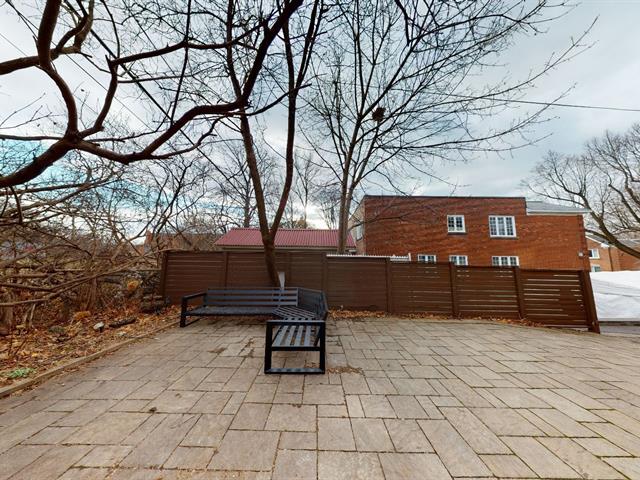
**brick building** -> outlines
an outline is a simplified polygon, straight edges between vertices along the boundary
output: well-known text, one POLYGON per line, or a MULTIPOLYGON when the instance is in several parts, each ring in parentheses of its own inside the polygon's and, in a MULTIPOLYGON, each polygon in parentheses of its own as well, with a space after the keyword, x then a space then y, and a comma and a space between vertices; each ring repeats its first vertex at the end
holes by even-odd
MULTIPOLYGON (((587 246, 589 253, 589 258, 591 271, 610 271, 633 270, 640 270, 640 259, 623 252, 616 247, 609 245, 604 239, 591 235, 587 235, 587 246)), ((636 249, 640 249, 640 241, 636 240, 630 240, 629 243, 632 248, 636 249)))
POLYGON ((519 265, 524 268, 589 269, 589 258, 583 223, 583 214, 588 212, 580 209, 527 200, 522 197, 447 197, 425 196, 367 196, 362 200, 351 220, 358 253, 372 255, 409 255, 420 261, 453 262, 460 265, 519 265))

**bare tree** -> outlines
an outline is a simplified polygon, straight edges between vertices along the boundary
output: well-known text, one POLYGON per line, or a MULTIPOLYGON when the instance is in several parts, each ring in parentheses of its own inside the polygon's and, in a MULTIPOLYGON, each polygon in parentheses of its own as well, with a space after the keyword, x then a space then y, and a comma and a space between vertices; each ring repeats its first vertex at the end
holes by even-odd
POLYGON ((636 258, 640 258, 640 252, 630 240, 640 239, 640 124, 636 124, 623 134, 616 134, 607 131, 602 137, 593 139, 586 144, 583 152, 579 154, 565 155, 555 152, 549 152, 546 156, 535 168, 531 177, 523 184, 541 198, 585 208, 590 211, 586 228, 586 232, 597 234, 622 251, 636 258))
MULTIPOLYGON (((280 285, 275 259, 275 236, 286 209, 293 179, 294 167, 297 116, 300 91, 305 85, 308 70, 325 11, 323 0, 314 0, 297 18, 295 23, 284 25, 282 29, 281 57, 284 64, 282 77, 278 77, 278 70, 274 68, 274 81, 271 88, 280 89, 286 105, 286 143, 283 157, 285 162, 284 177, 280 198, 271 220, 268 220, 263 180, 260 175, 251 118, 246 110, 241 109, 239 113, 239 129, 245 150, 246 160, 253 183, 259 226, 264 247, 266 264, 269 277, 273 285, 280 285)), ((229 28, 227 36, 227 67, 236 95, 240 93, 250 71, 246 69, 243 60, 232 43, 232 32, 229 28)))
POLYGON ((339 214, 341 195, 341 190, 339 186, 334 183, 328 183, 318 188, 315 198, 315 203, 319 208, 320 215, 327 227, 331 229, 337 229, 339 224, 339 214))
MULTIPOLYGON (((0 191, 0 335, 10 333, 13 320, 28 326, 32 320, 46 319, 45 323, 68 320, 72 310, 90 310, 122 301, 123 281, 128 275, 138 279, 153 277, 158 269, 160 253, 176 243, 163 240, 178 240, 196 249, 202 244, 193 242, 220 232, 223 227, 210 208, 203 211, 203 204, 207 205, 206 169, 194 159, 176 157, 170 166, 163 162, 147 162, 124 167, 105 160, 88 159, 76 152, 67 154, 55 167, 26 184, 0 191), (206 222, 196 222, 205 214, 206 222)), ((0 142, 0 168, 8 168, 23 155, 33 155, 20 144, 0 142)))
POLYGON ((308 152, 296 154, 294 162, 295 179, 293 189, 295 200, 300 206, 301 215, 300 216, 301 224, 303 228, 309 228, 308 215, 310 206, 313 200, 317 195, 320 179, 320 169, 314 160, 313 155, 308 152))
MULTIPOLYGON (((246 228, 256 225, 256 204, 253 184, 243 145, 235 139, 223 143, 220 149, 220 154, 225 160, 210 162, 210 166, 218 174, 215 179, 216 189, 220 196, 219 200, 225 203, 229 222, 232 225, 246 228)), ((268 212, 272 212, 278 196, 278 183, 279 171, 274 158, 260 142, 255 145, 257 169, 260 177, 265 186, 264 191, 266 208, 268 212)))
POLYGON ((0 176, 0 188, 15 186, 36 178, 70 152, 79 151, 126 165, 142 160, 164 160, 196 150, 206 142, 222 120, 239 112, 247 114, 265 106, 250 105, 271 45, 303 2, 299 0, 286 0, 270 5, 266 2, 217 1, 201 3, 197 0, 183 0, 179 2, 126 2, 114 4, 89 0, 46 0, 35 23, 13 1, 6 4, 35 36, 37 54, 23 56, 0 63, 0 77, 27 69, 47 76, 63 104, 63 113, 50 122, 41 97, 0 120, 0 139, 22 142, 41 142, 41 148, 36 155, 0 176), (102 99, 88 98, 82 90, 75 89, 72 82, 54 64, 62 56, 68 56, 80 65, 108 78, 102 99), (161 112, 144 120, 136 133, 124 133, 112 123, 115 103, 125 105, 133 98, 161 112), (208 69, 207 79, 216 83, 216 95, 205 98, 182 90, 187 80, 199 78, 201 66, 208 69), (230 47, 240 53, 246 74, 231 85, 224 67, 224 54, 230 47))
POLYGON ((495 128, 485 127, 480 120, 503 110, 539 77, 567 59, 578 46, 578 40, 521 81, 502 80, 485 85, 478 81, 480 70, 492 66, 517 35, 541 33, 542 24, 549 20, 547 12, 557 12, 564 2, 532 1, 523 0, 460 2, 455 0, 399 2, 395 0, 354 0, 349 2, 338 2, 334 24, 335 40, 325 44, 312 64, 317 80, 305 96, 309 108, 304 116, 306 137, 325 168, 340 187, 338 222, 340 233, 339 251, 344 253, 352 204, 359 187, 367 184, 376 184, 403 190, 411 177, 431 175, 433 160, 465 160, 475 151, 506 148, 498 140, 521 131, 542 113, 537 111, 495 128))
POLYGON ((322 181, 320 167, 314 162, 313 155, 309 152, 302 153, 296 150, 294 158, 294 173, 292 183, 291 194, 286 208, 282 225, 291 228, 309 228, 310 226, 308 215, 311 207, 319 199, 318 192, 322 181))

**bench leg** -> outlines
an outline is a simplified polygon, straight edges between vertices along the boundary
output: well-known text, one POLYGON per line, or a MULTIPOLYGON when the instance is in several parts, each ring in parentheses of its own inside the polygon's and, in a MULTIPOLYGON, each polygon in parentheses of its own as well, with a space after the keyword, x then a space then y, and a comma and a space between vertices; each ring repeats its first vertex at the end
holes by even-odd
POLYGON ((324 325, 320 327, 319 337, 320 335, 320 340, 319 363, 319 367, 324 375, 326 368, 325 364, 326 350, 325 342, 326 334, 326 326, 324 325))
POLYGON ((186 325, 187 302, 185 299, 182 299, 181 307, 180 326, 183 329, 186 325))
POLYGON ((266 375, 271 370, 272 354, 272 344, 273 340, 272 335, 272 325, 267 324, 266 328, 265 341, 265 348, 264 371, 266 375))

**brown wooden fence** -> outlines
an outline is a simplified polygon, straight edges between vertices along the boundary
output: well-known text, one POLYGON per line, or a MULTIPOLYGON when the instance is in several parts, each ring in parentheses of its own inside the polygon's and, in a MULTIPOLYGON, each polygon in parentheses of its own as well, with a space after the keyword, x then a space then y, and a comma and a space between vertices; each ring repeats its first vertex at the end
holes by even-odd
MULTIPOLYGON (((286 285, 325 290, 331 309, 370 310, 381 310, 393 313, 425 313, 445 316, 524 319, 551 326, 587 327, 598 332, 598 324, 589 275, 586 271, 554 270, 524 270, 517 267, 460 267, 447 263, 394 262, 387 258, 371 257, 327 256, 320 253, 291 252, 278 254, 277 261, 279 271, 285 272, 286 285)), ((204 290, 208 287, 252 287, 269 286, 269 281, 261 252, 170 252, 164 255, 160 291, 175 304, 184 295, 204 290)))

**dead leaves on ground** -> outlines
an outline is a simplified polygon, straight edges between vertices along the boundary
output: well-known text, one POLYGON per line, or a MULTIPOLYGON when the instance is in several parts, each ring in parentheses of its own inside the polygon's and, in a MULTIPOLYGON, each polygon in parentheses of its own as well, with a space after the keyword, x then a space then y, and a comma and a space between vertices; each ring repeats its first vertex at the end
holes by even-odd
POLYGON ((15 370, 29 371, 29 377, 42 373, 58 365, 74 359, 90 355, 127 339, 150 333, 163 326, 175 322, 179 313, 177 307, 172 307, 158 314, 142 314, 136 312, 134 306, 117 309, 106 310, 98 313, 84 312, 80 315, 75 315, 68 323, 51 326, 36 326, 27 331, 18 329, 11 335, 0 338, 0 386, 5 386, 23 378, 9 378, 15 370), (136 316, 136 321, 118 328, 105 328, 103 332, 94 331, 93 326, 99 322, 110 323, 123 317, 136 316))

